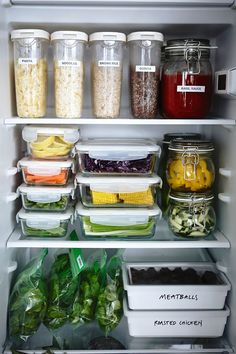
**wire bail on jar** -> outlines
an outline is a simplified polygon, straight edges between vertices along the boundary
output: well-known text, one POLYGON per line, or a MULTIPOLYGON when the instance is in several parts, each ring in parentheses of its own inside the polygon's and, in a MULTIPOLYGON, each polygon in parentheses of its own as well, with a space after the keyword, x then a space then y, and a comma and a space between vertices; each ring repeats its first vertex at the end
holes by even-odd
POLYGON ((184 179, 188 181, 191 181, 196 179, 196 166, 198 165, 199 161, 199 155, 197 151, 197 146, 195 150, 193 150, 189 151, 185 146, 184 148, 185 150, 182 155, 182 163, 184 167, 184 179))
POLYGON ((194 227, 197 226, 201 226, 198 221, 199 217, 198 214, 200 213, 202 216, 204 229, 206 225, 207 206, 204 196, 199 204, 199 199, 196 199, 195 195, 191 195, 190 198, 191 198, 191 202, 189 204, 189 212, 193 217, 193 221, 194 227), (196 204, 197 202, 197 206, 196 204))
POLYGON ((187 65, 187 70, 188 74, 199 74, 201 70, 200 65, 201 54, 200 43, 199 41, 196 48, 195 49, 196 44, 194 47, 186 41, 185 45, 184 54, 187 65), (196 66, 196 71, 194 71, 194 66, 196 66))

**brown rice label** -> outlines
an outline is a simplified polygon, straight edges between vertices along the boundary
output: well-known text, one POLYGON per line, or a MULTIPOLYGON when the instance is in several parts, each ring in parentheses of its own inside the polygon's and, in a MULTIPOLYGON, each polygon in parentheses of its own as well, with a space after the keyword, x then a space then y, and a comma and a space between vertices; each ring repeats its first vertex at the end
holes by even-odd
POLYGON ((120 65, 120 61, 116 60, 99 60, 98 62, 98 66, 101 67, 119 67, 120 65))

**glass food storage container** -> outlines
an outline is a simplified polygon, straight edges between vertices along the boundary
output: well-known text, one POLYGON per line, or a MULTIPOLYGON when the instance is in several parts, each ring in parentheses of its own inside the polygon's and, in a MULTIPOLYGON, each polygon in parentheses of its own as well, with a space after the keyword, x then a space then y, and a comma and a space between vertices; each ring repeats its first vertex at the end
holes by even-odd
POLYGON ((44 186, 30 186, 23 184, 18 187, 17 193, 21 195, 22 203, 25 210, 40 211, 46 211, 57 212, 64 211, 68 208, 69 204, 74 197, 75 188, 73 184, 69 184, 64 187, 44 186))
POLYGON ((15 83, 17 110, 18 116, 31 118, 44 117, 46 113, 47 97, 47 52, 49 40, 49 35, 46 31, 34 29, 24 29, 20 30, 15 30, 11 32, 11 38, 14 44, 14 61, 15 83))
POLYGON ((34 158, 43 159, 67 159, 70 155, 72 149, 79 138, 79 130, 76 128, 61 127, 39 126, 25 126, 22 131, 23 140, 27 142, 27 148, 28 154, 34 158))
POLYGON ((83 238, 100 239, 141 239, 145 240, 153 237, 159 220, 161 219, 161 210, 156 206, 152 208, 140 209, 142 208, 126 209, 127 208, 119 209, 95 208, 85 208, 79 203, 76 208, 76 214, 79 219, 83 238))
POLYGON ((170 200, 170 206, 168 212, 168 223, 171 230, 175 235, 180 237, 195 238, 199 237, 200 238, 207 236, 214 231, 216 224, 216 217, 215 212, 213 206, 213 201, 214 197, 211 192, 207 193, 196 193, 194 194, 190 193, 176 192, 172 191, 169 196, 170 200))
POLYGON ((39 160, 34 160, 28 157, 21 159, 18 163, 18 169, 22 171, 23 179, 26 184, 31 185, 47 185, 62 186, 67 184, 71 171, 74 172, 74 166, 73 161, 74 160, 70 159, 63 161, 39 160))
POLYGON ((117 118, 120 113, 121 90, 122 84, 123 51, 124 42, 126 42, 126 38, 125 34, 116 32, 97 32, 90 35, 89 39, 91 48, 92 61, 91 66, 92 103, 94 116, 98 118, 117 118))
POLYGON ((53 45, 54 67, 55 106, 56 116, 60 118, 80 118, 82 114, 83 100, 84 70, 84 52, 85 46, 88 40, 88 36, 85 32, 71 31, 58 31, 51 34, 51 41, 53 45))
POLYGON ((137 139, 89 139, 78 143, 77 143, 75 148, 79 158, 79 162, 80 170, 83 174, 90 175, 148 175, 152 174, 155 170, 157 160, 160 156, 161 152, 161 148, 152 141, 151 140, 137 139))
POLYGON ((215 178, 215 169, 213 159, 214 146, 211 142, 200 140, 187 140, 183 141, 179 140, 172 140, 168 148, 169 152, 166 174, 168 185, 172 190, 186 192, 202 192, 211 189, 215 178))
POLYGON ((66 236, 70 222, 74 221, 73 220, 73 210, 71 209, 65 212, 54 213, 46 212, 32 212, 21 209, 17 215, 17 220, 20 224, 23 235, 27 237, 52 238, 61 238, 66 236))
POLYGON ((165 48, 165 62, 162 73, 162 109, 164 117, 173 118, 203 118, 209 113, 211 102, 211 98, 213 90, 212 81, 212 70, 210 60, 210 51, 211 47, 209 41, 204 39, 178 39, 167 41, 167 45, 165 48))
POLYGON ((127 40, 129 42, 130 64, 130 87, 131 109, 134 118, 156 118, 159 108, 159 92, 161 56, 161 48, 164 38, 162 33, 156 32, 142 31, 144 32, 134 32, 128 35, 127 40))
POLYGON ((159 166, 158 175, 162 178, 163 184, 163 186, 161 192, 161 204, 163 213, 165 213, 167 209, 168 205, 168 197, 170 189, 167 182, 166 175, 166 171, 168 156, 168 148, 172 140, 200 140, 201 138, 201 134, 197 133, 168 133, 164 135, 162 143, 162 151, 161 158, 159 166))
POLYGON ((79 185, 80 194, 81 200, 84 206, 89 207, 147 207, 153 206, 156 202, 156 192, 157 188, 161 188, 162 184, 161 178, 157 176, 145 177, 107 177, 103 176, 95 177, 85 177, 81 175, 77 175, 76 180, 79 185))

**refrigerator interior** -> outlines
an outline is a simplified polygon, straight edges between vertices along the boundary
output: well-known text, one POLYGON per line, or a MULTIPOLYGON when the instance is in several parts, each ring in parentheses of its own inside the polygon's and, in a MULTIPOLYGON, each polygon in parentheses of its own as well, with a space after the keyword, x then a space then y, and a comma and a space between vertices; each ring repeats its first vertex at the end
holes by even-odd
MULTIPOLYGON (((41 28, 51 33, 56 30, 67 29, 81 30, 89 34, 96 31, 121 31, 127 33, 138 30, 151 30, 163 32, 165 38, 192 37, 208 38, 219 48, 211 53, 214 71, 234 67, 236 58, 236 11, 230 7, 231 1, 221 2, 224 6, 178 6, 171 4, 157 6, 148 2, 148 4, 129 1, 128 6, 108 5, 92 2, 72 5, 72 0, 67 7, 65 1, 55 2, 54 6, 48 1, 35 2, 20 1, 12 5, 7 1, 1 1, 0 14, 0 117, 1 121, 0 138, 1 147, 0 170, 0 215, 1 227, 0 250, 0 292, 1 296, 0 317, 0 347, 4 348, 7 337, 7 308, 11 279, 16 266, 20 269, 38 250, 31 248, 9 248, 8 239, 16 226, 15 217, 20 203, 10 201, 10 197, 20 182, 20 174, 14 175, 14 168, 18 160, 23 156, 25 148, 21 138, 22 126, 16 116, 13 68, 13 53, 9 35, 12 29, 23 28, 41 28)), ((223 267, 232 284, 236 284, 235 257, 236 242, 235 237, 236 181, 235 173, 236 169, 235 153, 236 149, 235 113, 236 109, 236 100, 214 96, 210 120, 192 121, 162 120, 156 123, 128 121, 119 119, 115 122, 100 120, 90 123, 82 119, 81 123, 77 120, 82 138, 93 137, 129 137, 154 138, 160 143, 165 132, 200 132, 204 138, 211 139, 216 147, 215 161, 217 172, 221 168, 222 175, 218 173, 215 188, 216 196, 221 193, 217 203, 217 228, 229 240, 230 248, 208 248, 210 256, 223 267)), ((175 250, 173 244, 169 250, 168 245, 160 251, 135 249, 135 242, 132 246, 128 241, 129 256, 138 260, 148 252, 154 257, 162 255, 164 260, 171 260, 177 251, 179 260, 208 257, 207 250, 200 250, 205 247, 199 243, 199 247, 175 250)), ((168 339, 161 346, 156 342, 139 340, 131 345, 130 353, 145 353, 147 348, 151 352, 168 352, 170 343, 178 344, 178 340, 168 339)), ((227 302, 232 311, 224 336, 233 348, 236 344, 235 336, 236 330, 236 299, 234 285, 227 302)), ((125 118, 129 117, 128 99, 128 57, 126 49, 123 77, 122 106, 121 117, 125 118)), ((89 59, 89 50, 86 55, 84 118, 91 118, 89 59)), ((53 117, 53 92, 52 65, 49 69, 49 93, 47 118, 53 117)), ((126 338, 127 324, 123 321, 114 335, 128 342, 132 339, 126 338)), ((232 349, 219 349, 223 343, 214 343, 210 351, 229 351, 232 349)), ((32 347, 37 347, 38 336, 32 343, 32 347)), ((120 248, 115 244, 109 248, 120 248)), ((51 245, 51 255, 55 251, 51 245)), ((57 241, 54 247, 58 248, 57 241)), ((48 247, 46 241, 44 247, 48 247)), ((191 350, 197 352, 196 348, 191 350)))

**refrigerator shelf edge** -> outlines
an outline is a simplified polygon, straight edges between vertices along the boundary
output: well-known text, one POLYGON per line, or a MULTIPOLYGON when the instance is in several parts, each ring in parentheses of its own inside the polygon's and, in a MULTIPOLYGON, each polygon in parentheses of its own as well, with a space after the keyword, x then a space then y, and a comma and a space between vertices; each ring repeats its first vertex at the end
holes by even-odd
POLYGON ((125 118, 111 119, 85 118, 72 119, 68 118, 64 119, 56 118, 25 118, 13 117, 11 118, 6 118, 4 121, 5 125, 19 125, 34 124, 51 125, 49 124, 62 125, 135 125, 133 126, 142 125, 151 126, 188 125, 206 125, 213 126, 211 125, 224 126, 236 126, 236 120, 234 119, 215 118, 195 119, 167 119, 163 118, 151 119, 141 119, 125 118))
POLYGON ((106 240, 84 240, 73 241, 66 239, 61 240, 59 239, 45 239, 39 238, 37 239, 27 238, 21 235, 20 228, 17 227, 10 236, 7 242, 7 248, 45 248, 43 247, 52 248, 81 248, 92 249, 96 248, 119 249, 126 249, 130 248, 135 249, 146 249, 150 248, 165 249, 169 248, 173 249, 204 248, 230 248, 230 244, 226 237, 221 232, 217 230, 214 232, 210 239, 200 240, 179 240, 173 237, 172 233, 166 229, 166 225, 160 240, 159 240, 157 234, 153 240, 144 241, 138 240, 131 241, 127 240, 122 241, 106 240))

